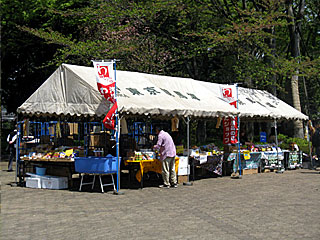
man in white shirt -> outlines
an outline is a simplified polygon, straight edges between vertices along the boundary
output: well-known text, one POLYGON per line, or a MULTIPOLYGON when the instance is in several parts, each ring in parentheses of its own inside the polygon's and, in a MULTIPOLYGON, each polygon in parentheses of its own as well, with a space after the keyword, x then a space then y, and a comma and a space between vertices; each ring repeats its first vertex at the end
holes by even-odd
POLYGON ((155 131, 158 136, 158 140, 156 145, 154 145, 153 149, 159 149, 160 153, 160 159, 162 163, 162 175, 164 183, 165 184, 158 186, 161 187, 170 188, 170 186, 176 188, 177 186, 177 182, 175 168, 175 162, 176 148, 171 136, 168 133, 156 126, 155 131))

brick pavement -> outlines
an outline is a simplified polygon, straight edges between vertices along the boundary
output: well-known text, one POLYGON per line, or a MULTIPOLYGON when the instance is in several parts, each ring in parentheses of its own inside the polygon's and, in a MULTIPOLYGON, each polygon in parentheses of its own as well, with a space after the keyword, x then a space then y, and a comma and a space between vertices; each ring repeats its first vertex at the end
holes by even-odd
MULTIPOLYGON (((282 174, 266 173, 246 175, 241 179, 233 179, 229 177, 215 178, 208 178, 195 181, 193 186, 189 187, 180 185, 177 189, 162 189, 152 186, 142 189, 122 189, 123 195, 113 195, 111 190, 103 194, 96 192, 83 192, 64 190, 33 189, 18 187, 12 187, 8 184, 14 180, 14 173, 1 171, 1 239, 174 239, 274 239, 320 239, 320 174, 313 170, 302 169, 287 171, 282 174)), ((0 162, 1 169, 6 169, 6 163, 0 162)))

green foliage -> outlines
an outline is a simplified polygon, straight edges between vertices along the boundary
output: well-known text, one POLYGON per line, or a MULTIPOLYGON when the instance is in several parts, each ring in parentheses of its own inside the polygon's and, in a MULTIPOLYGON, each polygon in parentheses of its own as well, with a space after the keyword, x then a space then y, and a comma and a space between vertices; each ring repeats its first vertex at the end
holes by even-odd
POLYGON ((279 147, 282 149, 290 149, 290 147, 292 143, 296 143, 298 145, 299 149, 305 153, 309 153, 309 145, 307 140, 305 139, 299 138, 295 138, 289 137, 283 134, 279 134, 278 137, 279 147))
MULTIPOLYGON (((245 86, 263 89, 277 93, 286 100, 291 88, 286 80, 298 73, 301 79, 305 79, 308 99, 301 93, 302 110, 309 110, 312 117, 320 111, 320 51, 319 16, 320 6, 316 0, 306 0, 305 18, 301 18, 301 57, 292 59, 289 49, 291 42, 288 29, 292 22, 288 21, 286 0, 239 1, 223 0, 212 1, 208 0, 197 1, 167 0, 156 1, 146 0, 141 1, 117 0, 104 1, 100 0, 35 0, 17 1, 1 0, 2 58, 3 81, 5 90, 3 96, 4 104, 10 105, 9 110, 16 109, 50 74, 62 62, 91 66, 91 59, 120 59, 118 69, 193 78, 199 80, 222 83, 243 82, 245 86), (17 94, 22 97, 16 99, 17 94)), ((294 0, 293 4, 298 7, 301 0, 294 0)))

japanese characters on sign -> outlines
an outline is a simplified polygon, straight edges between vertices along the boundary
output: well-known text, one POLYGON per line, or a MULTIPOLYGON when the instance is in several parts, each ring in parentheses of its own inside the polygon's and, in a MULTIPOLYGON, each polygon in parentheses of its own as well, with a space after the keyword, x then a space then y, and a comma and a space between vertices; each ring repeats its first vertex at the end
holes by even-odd
MULTIPOLYGON (((238 128, 237 119, 232 117, 228 117, 223 119, 223 144, 234 144, 238 143, 238 137, 237 139, 238 133, 238 128)), ((235 106, 233 107, 237 108, 236 89, 236 86, 230 86, 228 87, 221 87, 221 95, 229 104, 235 106)))
POLYGON ((164 94, 171 97, 178 97, 182 99, 190 99, 200 101, 200 97, 199 99, 194 93, 190 93, 186 92, 187 93, 182 93, 178 91, 174 91, 170 92, 169 90, 162 88, 157 88, 153 86, 148 86, 141 89, 139 89, 132 87, 128 87, 124 89, 129 93, 125 94, 123 93, 124 91, 118 87, 117 88, 117 93, 118 97, 121 97, 130 98, 130 94, 132 96, 144 96, 146 95, 151 96, 155 96, 159 95, 164 94))
POLYGON ((238 139, 237 138, 238 132, 237 119, 232 117, 227 117, 229 118, 224 118, 223 123, 223 144, 234 144, 238 143, 238 139))

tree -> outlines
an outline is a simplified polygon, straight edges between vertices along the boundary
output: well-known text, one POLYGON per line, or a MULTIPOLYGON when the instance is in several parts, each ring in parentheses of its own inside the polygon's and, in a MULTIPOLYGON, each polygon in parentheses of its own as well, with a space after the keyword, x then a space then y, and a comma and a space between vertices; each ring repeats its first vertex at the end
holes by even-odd
MULTIPOLYGON (((92 59, 111 59, 116 58, 121 60, 118 65, 119 69, 193 78, 199 80, 223 83, 241 82, 250 87, 268 90, 298 108, 302 104, 301 110, 305 112, 308 100, 304 95, 294 103, 291 99, 295 99, 303 92, 308 93, 311 103, 314 98, 319 104, 310 106, 310 113, 315 114, 318 110, 320 101, 315 98, 320 94, 318 77, 319 67, 319 30, 319 7, 316 0, 245 0, 241 1, 225 0, 205 0, 193 1, 171 0, 153 1, 149 0, 139 1, 126 0, 122 1, 112 0, 107 1, 97 0, 90 1, 80 0, 67 1, 63 0, 28 1, 29 5, 23 6, 18 14, 29 16, 22 21, 7 19, 15 28, 16 32, 22 35, 28 41, 32 38, 31 45, 35 42, 41 47, 48 43, 52 52, 44 57, 42 62, 58 65, 63 62, 90 66, 92 59), (302 87, 298 79, 305 79, 306 92, 302 87), (293 54, 293 49, 299 49, 298 53, 293 54), (316 79, 318 84, 309 84, 316 79)), ((6 68, 12 75, 15 68, 6 68)), ((29 49, 21 48, 23 54, 29 49)), ((12 39, 15 46, 21 47, 12 39)), ((5 1, 10 7, 11 2, 5 1)), ((9 7, 4 10, 10 12, 9 7)), ((11 28, 6 27, 6 32, 11 28)), ((5 43, 5 48, 10 44, 5 43)))

